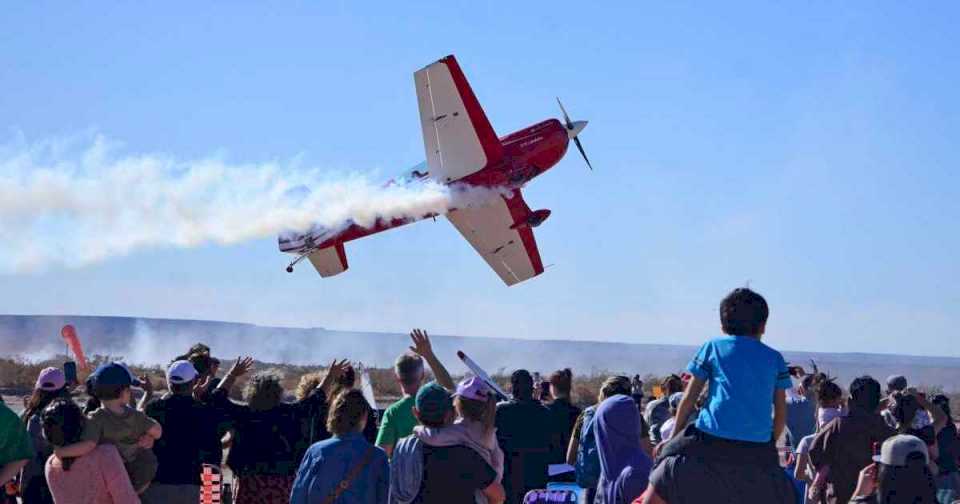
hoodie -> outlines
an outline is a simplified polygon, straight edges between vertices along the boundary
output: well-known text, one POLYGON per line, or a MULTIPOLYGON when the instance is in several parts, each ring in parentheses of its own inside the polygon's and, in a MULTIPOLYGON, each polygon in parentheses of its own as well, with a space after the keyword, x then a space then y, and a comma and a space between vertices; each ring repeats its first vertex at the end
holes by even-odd
POLYGON ((613 504, 630 503, 646 489, 652 461, 640 448, 640 418, 636 403, 629 396, 617 395, 607 399, 598 407, 594 420, 594 427, 601 468, 601 474, 595 504, 613 504))
MULTIPOLYGON (((503 454, 497 443, 495 430, 485 433, 482 425, 476 422, 461 419, 457 423, 443 428, 415 427, 413 434, 397 443, 391 462, 390 504, 407 504, 413 501, 419 493, 423 475, 423 446, 427 445, 436 447, 465 446, 477 452, 497 473, 496 482, 500 482, 503 474, 503 454)), ((479 492, 476 497, 477 504, 486 504, 486 498, 479 492)))

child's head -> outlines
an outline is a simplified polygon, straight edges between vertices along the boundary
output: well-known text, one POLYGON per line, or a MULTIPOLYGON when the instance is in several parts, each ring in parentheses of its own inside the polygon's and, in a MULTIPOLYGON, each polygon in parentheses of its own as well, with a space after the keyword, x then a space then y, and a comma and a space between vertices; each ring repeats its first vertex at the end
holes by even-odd
POLYGON ((818 404, 823 408, 837 408, 840 406, 842 399, 842 390, 831 378, 825 378, 816 385, 816 391, 818 404))
POLYGON ((737 288, 725 297, 720 304, 720 312, 721 324, 723 332, 729 335, 759 337, 763 336, 765 329, 765 325, 769 315, 769 308, 764 298, 748 288, 737 288))
POLYGON ((88 383, 88 387, 92 389, 92 395, 102 402, 115 401, 125 403, 130 401, 131 387, 137 384, 132 374, 127 367, 120 363, 114 362, 110 362, 99 366, 91 376, 88 383))

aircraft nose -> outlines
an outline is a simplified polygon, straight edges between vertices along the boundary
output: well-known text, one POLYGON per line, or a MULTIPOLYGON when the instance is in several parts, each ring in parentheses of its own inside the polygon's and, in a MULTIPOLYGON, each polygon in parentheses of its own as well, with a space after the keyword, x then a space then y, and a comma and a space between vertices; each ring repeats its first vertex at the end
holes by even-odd
POLYGON ((589 121, 573 121, 571 125, 572 127, 568 128, 567 133, 568 131, 568 138, 572 139, 576 137, 587 125, 589 121))

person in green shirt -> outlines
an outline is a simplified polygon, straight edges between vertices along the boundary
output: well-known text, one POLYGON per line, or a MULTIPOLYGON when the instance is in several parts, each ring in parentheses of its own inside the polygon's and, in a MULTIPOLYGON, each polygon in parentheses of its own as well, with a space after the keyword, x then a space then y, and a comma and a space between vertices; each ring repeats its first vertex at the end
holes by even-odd
POLYGON ((424 361, 428 364, 440 385, 451 392, 455 389, 455 385, 447 370, 435 356, 427 332, 419 329, 414 329, 410 334, 413 344, 410 348, 411 353, 405 353, 399 356, 395 363, 395 374, 404 397, 387 408, 381 421, 375 444, 391 456, 395 445, 399 440, 412 434, 417 422, 412 410, 415 402, 415 396, 425 378, 424 361))
POLYGON ((0 400, 0 486, 13 479, 34 455, 32 445, 27 431, 17 414, 16 414, 0 400))

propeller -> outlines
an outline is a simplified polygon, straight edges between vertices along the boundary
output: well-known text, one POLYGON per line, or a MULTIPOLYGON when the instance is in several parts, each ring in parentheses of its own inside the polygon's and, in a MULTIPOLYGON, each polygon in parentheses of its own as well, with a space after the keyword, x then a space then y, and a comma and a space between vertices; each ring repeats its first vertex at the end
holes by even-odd
POLYGON ((590 162, 578 137, 579 133, 585 128, 588 122, 586 121, 572 121, 566 111, 559 98, 557 96, 557 101, 563 114, 565 122, 565 126, 568 131, 568 137, 573 140, 577 148, 591 171, 593 170, 590 162))

